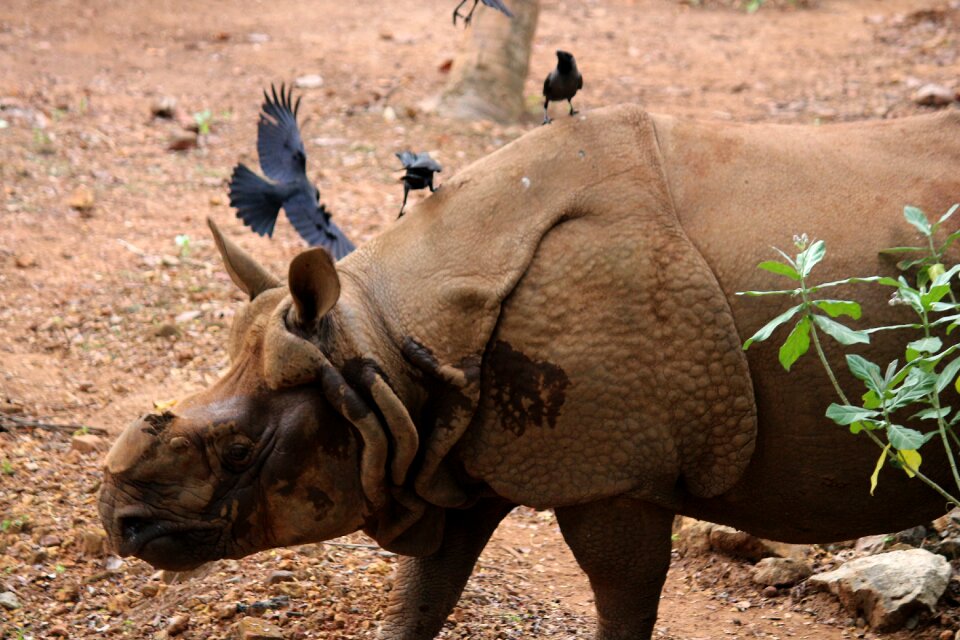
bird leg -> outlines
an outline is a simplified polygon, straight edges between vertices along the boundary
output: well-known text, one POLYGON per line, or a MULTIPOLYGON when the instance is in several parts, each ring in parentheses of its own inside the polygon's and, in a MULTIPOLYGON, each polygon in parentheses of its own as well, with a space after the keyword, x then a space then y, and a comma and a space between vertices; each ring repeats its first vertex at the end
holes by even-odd
POLYGON ((467 15, 463 15, 459 13, 460 8, 469 0, 461 0, 455 9, 453 13, 453 23, 455 27, 457 18, 458 17, 462 18, 466 27, 471 23, 473 13, 476 8, 477 4, 480 0, 474 0, 474 4, 471 10, 467 15))
POLYGON ((570 99, 568 99, 568 103, 570 108, 569 115, 571 116, 575 115, 579 113, 577 110, 575 110, 570 99))
POLYGON ((408 184, 404 184, 404 196, 402 204, 400 211, 398 215, 398 219, 403 216, 404 212, 405 204, 406 204, 409 190, 408 184))
POLYGON ((546 99, 544 105, 544 117, 542 125, 548 124, 552 122, 548 115, 548 109, 549 99, 546 99))

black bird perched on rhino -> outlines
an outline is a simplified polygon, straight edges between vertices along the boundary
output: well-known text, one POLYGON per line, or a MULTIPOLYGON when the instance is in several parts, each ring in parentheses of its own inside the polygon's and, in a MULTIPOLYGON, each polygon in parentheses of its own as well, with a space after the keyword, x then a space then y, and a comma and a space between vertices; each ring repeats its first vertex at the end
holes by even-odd
POLYGON ((549 73, 544 82, 543 93, 545 98, 544 107, 544 117, 543 124, 547 124, 553 121, 549 118, 547 109, 550 101, 567 101, 570 107, 569 115, 572 116, 578 113, 572 105, 572 99, 583 85, 582 76, 578 69, 574 56, 568 52, 557 49, 556 53, 558 60, 556 68, 549 73))
POLYGON ((404 198, 398 218, 403 215, 409 191, 429 188, 431 192, 435 191, 433 183, 434 173, 443 171, 441 165, 431 158, 428 152, 416 154, 408 150, 394 154, 400 159, 406 172, 401 178, 404 186, 404 198))
MULTIPOLYGON (((481 0, 473 0, 473 5, 469 12, 465 15, 459 13, 460 8, 469 0, 461 0, 453 12, 453 24, 456 26, 458 16, 463 19, 465 26, 469 26, 473 14, 481 0)), ((512 13, 501 0, 482 0, 484 5, 495 9, 501 12, 510 18, 514 17, 512 13)))
POLYGON ((257 148, 261 169, 273 182, 263 179, 241 162, 234 168, 229 187, 230 205, 236 208, 238 217, 257 234, 271 237, 281 206, 296 230, 310 246, 322 246, 338 260, 354 250, 354 245, 331 219, 331 215, 320 201, 319 192, 306 176, 306 154, 297 123, 297 115, 302 96, 292 103, 292 87, 288 92, 283 84, 278 95, 275 87, 271 84, 271 95, 264 91, 264 101, 258 124, 257 148))

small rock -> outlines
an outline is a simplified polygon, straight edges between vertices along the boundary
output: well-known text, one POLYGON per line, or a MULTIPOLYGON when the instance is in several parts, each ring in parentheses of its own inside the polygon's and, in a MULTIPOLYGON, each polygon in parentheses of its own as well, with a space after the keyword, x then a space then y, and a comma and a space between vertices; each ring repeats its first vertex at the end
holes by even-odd
POLYGON ((106 536, 100 532, 87 530, 82 533, 81 538, 81 549, 84 556, 93 557, 99 557, 103 555, 105 548, 106 536))
POLYGON ((295 79, 295 83, 296 87, 304 89, 310 89, 322 87, 324 83, 323 78, 317 74, 309 74, 307 75, 301 76, 295 79))
POLYGON ((764 598, 772 598, 778 596, 778 590, 775 586, 769 585, 763 588, 762 594, 764 598))
POLYGON ((810 577, 807 582, 810 586, 829 590, 838 596, 841 603, 852 613, 862 612, 873 629, 879 631, 892 631, 906 624, 911 616, 924 609, 931 610, 945 590, 951 575, 951 568, 946 559, 923 549, 899 550, 856 559, 846 563, 838 569, 810 577))
POLYGON ((238 629, 240 640, 283 640, 283 634, 281 629, 272 623, 262 619, 253 617, 245 617, 240 621, 238 629))
POLYGON ((195 133, 179 133, 172 137, 167 148, 171 151, 186 151, 198 147, 198 135, 195 133))
POLYGON ((809 577, 812 573, 811 567, 805 563, 791 559, 770 557, 760 560, 754 568, 753 581, 759 584, 777 587, 782 586, 792 586, 809 577))
POLYGON ((857 540, 854 546, 854 550, 860 555, 873 555, 882 552, 889 538, 887 534, 881 534, 862 537, 857 540))
POLYGON ((82 212, 88 212, 93 209, 95 202, 95 198, 92 189, 85 185, 79 185, 73 192, 68 201, 68 205, 73 209, 82 212))
POLYGON ((895 541, 912 547, 920 547, 923 543, 928 534, 927 529, 923 526, 917 526, 898 532, 894 536, 895 541))
POLYGON ((60 637, 65 638, 69 637, 69 631, 66 626, 60 625, 56 625, 47 630, 48 637, 60 637))
POLYGON ((383 119, 387 122, 392 122, 397 119, 397 115, 395 110, 390 106, 388 106, 383 109, 382 115, 383 119))
POLYGON ((48 534, 41 537, 39 541, 39 545, 43 547, 59 547, 62 543, 61 538, 53 534, 48 534))
POLYGON ((717 525, 713 527, 709 535, 710 546, 715 550, 736 557, 756 561, 764 557, 774 555, 768 548, 764 546, 761 540, 745 532, 736 530, 731 527, 717 525))
POLYGON ((124 567, 125 563, 123 559, 115 555, 110 555, 106 560, 104 564, 106 570, 112 573, 118 573, 124 567))
POLYGON ((33 255, 29 254, 20 254, 15 257, 15 263, 16 267, 22 269, 29 268, 33 267, 37 265, 37 260, 33 255))
POLYGON ((176 113, 177 101, 173 96, 161 96, 154 101, 151 107, 151 115, 154 117, 166 119, 173 119, 176 113))
POLYGON ((161 258, 161 265, 168 267, 178 267, 181 263, 180 259, 175 256, 169 255, 163 255, 161 258))
POLYGON ((270 41, 270 37, 268 34, 255 32, 247 35, 247 42, 254 44, 262 44, 270 41))
POLYGON ((168 636, 175 636, 180 634, 188 628, 189 622, 189 616, 185 615, 177 615, 170 619, 169 623, 165 629, 168 636))
POLYGON ((0 592, 0 606, 6 609, 11 610, 17 609, 21 606, 15 594, 9 591, 0 592))
POLYGON ((936 107, 948 105, 956 99, 956 93, 948 88, 941 85, 931 83, 920 87, 913 95, 912 100, 917 104, 923 106, 932 106, 936 107))
POLYGON ((150 598, 155 597, 158 593, 160 589, 160 585, 154 582, 149 582, 140 587, 140 594, 146 598, 150 598))
POLYGON ((195 310, 193 311, 188 311, 178 314, 174 319, 175 324, 182 324, 187 323, 198 318, 202 316, 202 311, 195 310))
POLYGON ((953 631, 948 629, 941 632, 939 636, 939 640, 954 640, 954 635, 955 635, 953 631))
POLYGON ((106 448, 106 441, 100 435, 79 433, 72 436, 71 441, 71 448, 81 453, 91 453, 106 448))
POLYGON ((180 335, 180 330, 175 325, 169 324, 162 324, 153 330, 153 336, 161 338, 167 338, 180 335))
POLYGON ((235 604, 219 604, 215 609, 215 614, 217 618, 222 620, 231 618, 237 614, 237 608, 235 604))
POLYGON ((268 579, 268 584, 272 585, 284 582, 289 582, 295 579, 293 571, 283 570, 278 570, 271 573, 268 579))
POLYGON ((677 547, 682 553, 695 555, 705 553, 710 550, 710 533, 715 525, 711 523, 692 520, 684 519, 677 535, 677 547))

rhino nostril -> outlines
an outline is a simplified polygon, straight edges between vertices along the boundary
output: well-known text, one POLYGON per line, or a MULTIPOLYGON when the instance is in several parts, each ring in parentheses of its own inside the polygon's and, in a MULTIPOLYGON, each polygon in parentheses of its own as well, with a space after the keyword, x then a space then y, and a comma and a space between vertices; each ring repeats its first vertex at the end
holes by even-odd
POLYGON ((135 537, 150 525, 150 521, 146 519, 138 517, 122 517, 119 522, 121 534, 123 538, 128 540, 135 537))

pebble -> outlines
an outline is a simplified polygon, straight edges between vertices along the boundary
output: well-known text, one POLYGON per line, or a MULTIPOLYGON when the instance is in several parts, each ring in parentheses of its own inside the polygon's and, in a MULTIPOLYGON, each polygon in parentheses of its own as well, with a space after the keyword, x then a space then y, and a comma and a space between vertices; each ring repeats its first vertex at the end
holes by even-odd
POLYGON ((914 94, 912 99, 917 104, 923 106, 944 106, 949 104, 956 99, 956 93, 945 86, 931 83, 920 87, 914 94))
POLYGON ((11 610, 17 609, 21 606, 15 594, 9 591, 0 592, 0 606, 6 609, 11 610))
POLYGON ((268 584, 272 585, 284 582, 292 581, 295 579, 293 571, 282 570, 278 570, 271 573, 268 579, 268 584))
POLYGON ((766 598, 772 598, 778 596, 778 590, 775 586, 769 585, 762 590, 762 595, 766 598))
POLYGON ((309 74, 296 78, 295 83, 296 87, 304 89, 310 89, 322 87, 324 83, 322 76, 315 74, 309 74))
POLYGON ((172 137, 167 148, 171 151, 186 151, 198 147, 198 136, 194 133, 181 133, 172 137))
POLYGON ((277 626, 263 619, 252 617, 245 617, 240 621, 239 628, 239 635, 242 640, 283 640, 283 634, 281 629, 277 626))
POLYGON ((169 96, 159 96, 154 102, 151 107, 151 115, 154 117, 166 119, 172 119, 176 112, 177 102, 176 98, 169 96))
POLYGON ((188 628, 189 624, 189 616, 185 615, 177 615, 170 619, 170 621, 165 630, 168 636, 175 636, 180 634, 188 628))
POLYGON ((198 318, 202 316, 202 312, 198 310, 188 311, 178 314, 174 319, 175 324, 182 324, 187 323, 198 318))
POLYGON ((94 194, 91 188, 85 185, 79 185, 73 192, 68 201, 68 204, 71 208, 80 212, 88 212, 93 209, 95 202, 94 194))
POLYGON ((69 637, 69 631, 66 626, 61 625, 57 625, 50 628, 47 632, 49 637, 61 637, 65 638, 69 637))
POLYGON ((37 265, 37 260, 33 255, 29 254, 20 254, 15 257, 15 263, 16 267, 22 269, 29 268, 33 267, 37 265))
POLYGON ((87 433, 88 434, 79 433, 72 436, 71 441, 71 448, 81 453, 89 453, 101 450, 106 448, 106 440, 98 435, 87 433))

